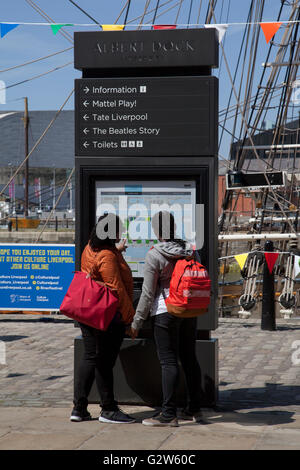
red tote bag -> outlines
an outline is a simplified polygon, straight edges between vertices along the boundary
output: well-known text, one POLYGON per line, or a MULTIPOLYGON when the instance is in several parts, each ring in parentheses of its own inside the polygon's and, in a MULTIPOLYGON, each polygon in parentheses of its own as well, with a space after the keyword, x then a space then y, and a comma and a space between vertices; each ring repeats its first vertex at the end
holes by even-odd
POLYGON ((115 315, 118 307, 118 299, 114 293, 105 285, 100 285, 95 281, 93 281, 85 272, 76 271, 66 294, 60 307, 60 312, 69 318, 97 329, 105 331, 115 315))

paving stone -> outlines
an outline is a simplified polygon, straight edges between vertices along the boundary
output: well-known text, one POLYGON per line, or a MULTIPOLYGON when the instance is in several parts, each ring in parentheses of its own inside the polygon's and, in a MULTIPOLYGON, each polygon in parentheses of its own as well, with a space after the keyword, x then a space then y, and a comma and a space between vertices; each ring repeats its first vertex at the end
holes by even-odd
POLYGON ((49 433, 41 434, 37 432, 28 433, 30 432, 11 432, 0 438, 0 450, 70 450, 78 448, 81 444, 91 436, 90 434, 85 434, 81 433, 76 435, 73 433, 49 433))
POLYGON ((88 450, 92 449, 105 450, 138 450, 159 449, 163 443, 172 433, 172 428, 152 428, 144 426, 141 424, 135 424, 125 425, 123 429, 121 426, 116 427, 109 425, 103 431, 99 430, 97 434, 83 443, 79 448, 81 450, 88 450))
POLYGON ((253 449, 257 442, 258 437, 250 434, 241 436, 241 434, 238 436, 233 434, 209 431, 208 426, 203 429, 203 425, 199 431, 189 431, 187 439, 183 439, 181 435, 175 433, 160 446, 159 450, 213 450, 248 450, 253 449))

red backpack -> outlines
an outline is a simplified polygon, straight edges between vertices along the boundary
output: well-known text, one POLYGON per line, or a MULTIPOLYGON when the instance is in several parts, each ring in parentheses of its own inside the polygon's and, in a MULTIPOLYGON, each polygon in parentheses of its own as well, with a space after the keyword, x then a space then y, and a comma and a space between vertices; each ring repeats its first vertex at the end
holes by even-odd
POLYGON ((169 295, 165 300, 167 311, 171 314, 184 318, 193 317, 206 313, 210 302, 211 288, 211 281, 205 267, 200 263, 194 260, 189 260, 183 259, 177 261, 171 277, 169 295))

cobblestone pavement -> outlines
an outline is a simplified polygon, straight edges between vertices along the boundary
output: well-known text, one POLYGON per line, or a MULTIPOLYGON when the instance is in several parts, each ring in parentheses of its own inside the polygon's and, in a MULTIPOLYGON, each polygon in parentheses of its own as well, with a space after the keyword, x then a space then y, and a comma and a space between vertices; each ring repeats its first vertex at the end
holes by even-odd
POLYGON ((73 341, 79 332, 70 321, 59 316, 16 315, 0 315, 0 364, 0 383, 0 449, 57 450, 61 449, 100 450, 150 450, 267 449, 300 450, 300 319, 283 320, 277 321, 277 331, 261 331, 259 320, 220 319, 219 327, 211 336, 219 339, 219 401, 215 410, 205 409, 204 414, 209 424, 203 425, 181 421, 178 428, 150 428, 141 424, 142 419, 154 414, 150 407, 122 406, 125 412, 129 413, 137 419, 136 424, 120 425, 103 424, 98 421, 99 405, 89 405, 93 418, 92 422, 72 423, 68 419, 72 404, 73 374, 73 341))
MULTIPOLYGON (((227 409, 260 408, 276 407, 278 411, 291 409, 300 411, 300 319, 277 320, 277 331, 261 331, 259 320, 220 319, 219 328, 212 332, 212 337, 219 339, 219 406, 227 409)), ((0 346, 5 347, 6 357, 6 364, 0 364, 0 406, 52 406, 56 407, 71 406, 73 383, 73 341, 80 331, 75 328, 72 321, 61 316, 12 315, 0 315, 0 346)))

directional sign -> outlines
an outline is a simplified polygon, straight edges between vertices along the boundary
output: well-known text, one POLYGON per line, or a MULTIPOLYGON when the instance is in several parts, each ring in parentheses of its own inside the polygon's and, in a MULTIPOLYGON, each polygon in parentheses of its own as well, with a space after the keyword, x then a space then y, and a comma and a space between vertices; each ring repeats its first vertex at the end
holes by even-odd
POLYGON ((213 110, 217 110, 217 79, 213 77, 152 77, 154 78, 94 79, 75 79, 76 98, 75 115, 76 115, 75 146, 76 156, 104 156, 115 155, 124 156, 209 155, 216 154, 217 140, 217 118, 213 110))

